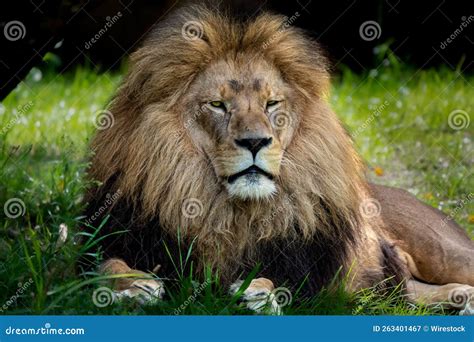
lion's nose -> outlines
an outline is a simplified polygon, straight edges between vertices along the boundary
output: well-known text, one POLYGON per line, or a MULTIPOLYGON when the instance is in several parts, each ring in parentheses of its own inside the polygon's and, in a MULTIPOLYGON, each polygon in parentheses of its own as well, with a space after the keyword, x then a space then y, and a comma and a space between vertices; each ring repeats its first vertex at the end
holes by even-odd
POLYGON ((251 152, 254 158, 260 149, 271 144, 272 140, 271 136, 268 138, 263 138, 241 139, 236 139, 235 141, 237 145, 247 149, 251 152))

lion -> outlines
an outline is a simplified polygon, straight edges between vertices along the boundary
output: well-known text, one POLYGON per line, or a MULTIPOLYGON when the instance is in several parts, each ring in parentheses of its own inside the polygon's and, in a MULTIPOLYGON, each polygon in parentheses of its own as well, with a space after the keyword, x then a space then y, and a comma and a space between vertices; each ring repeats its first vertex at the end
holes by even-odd
MULTIPOLYGON (((106 274, 142 273, 141 279, 121 278, 113 285, 117 293, 130 296, 163 294, 163 282, 152 275, 158 265, 160 278, 172 279, 190 269, 202 275, 207 268, 218 271, 222 282, 236 292, 241 284, 240 278, 258 267, 258 274, 243 293, 251 308, 258 310, 250 300, 272 292, 276 283, 294 291, 302 284, 301 296, 312 296, 332 284, 342 284, 349 293, 375 286, 386 288, 401 287, 408 300, 418 303, 453 306, 471 314, 474 284, 474 243, 460 227, 441 212, 422 203, 406 191, 367 183, 364 166, 349 135, 328 104, 330 80, 329 63, 322 48, 301 30, 284 24, 285 17, 265 12, 252 19, 237 20, 226 14, 200 6, 191 6, 180 10, 155 27, 143 44, 131 57, 130 68, 108 109, 113 116, 113 126, 98 131, 91 145, 93 155, 88 175, 100 183, 87 195, 89 223, 98 229, 105 261, 99 269, 106 274), (177 261, 182 255, 190 255, 183 264, 177 261)), ((273 302, 274 312, 281 312, 273 302)))

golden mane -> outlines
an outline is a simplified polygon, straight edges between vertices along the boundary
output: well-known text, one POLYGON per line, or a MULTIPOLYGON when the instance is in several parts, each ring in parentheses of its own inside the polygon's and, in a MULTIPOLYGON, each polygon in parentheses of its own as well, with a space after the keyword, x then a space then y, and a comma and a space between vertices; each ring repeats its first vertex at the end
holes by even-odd
POLYGON ((361 164, 350 139, 324 99, 329 87, 328 64, 319 46, 295 27, 284 27, 285 17, 271 14, 264 14, 244 22, 238 22, 221 13, 197 6, 181 10, 160 24, 140 48, 131 57, 130 70, 109 108, 115 121, 112 127, 98 132, 92 144, 94 155, 89 176, 105 184, 113 183, 109 191, 120 191, 121 198, 136 207, 136 215, 145 221, 157 216, 164 230, 175 235, 179 228, 183 237, 189 240, 196 238, 195 249, 207 262, 223 270, 232 262, 252 258, 257 241, 279 239, 300 239, 311 241, 317 232, 334 236, 344 230, 357 230, 361 224, 359 205, 365 187, 361 164), (279 70, 283 78, 299 94, 300 102, 294 105, 302 116, 292 142, 285 153, 278 182, 281 190, 271 200, 243 201, 230 198, 218 182, 203 153, 195 148, 189 136, 181 114, 188 109, 181 99, 197 75, 213 61, 232 58, 238 55, 247 57, 250 63, 254 59, 265 59, 279 70), (184 39, 182 29, 190 21, 202 26, 202 37, 195 39, 184 39), (191 199, 198 205, 199 215, 183 215, 183 204, 191 199))

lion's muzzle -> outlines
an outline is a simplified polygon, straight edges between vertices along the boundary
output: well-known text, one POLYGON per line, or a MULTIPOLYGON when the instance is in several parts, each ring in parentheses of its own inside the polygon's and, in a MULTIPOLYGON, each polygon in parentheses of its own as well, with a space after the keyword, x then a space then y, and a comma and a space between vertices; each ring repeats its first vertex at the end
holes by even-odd
POLYGON ((236 161, 235 165, 239 165, 239 169, 234 172, 227 177, 226 188, 231 196, 243 199, 260 199, 268 197, 277 191, 274 181, 274 175, 271 171, 275 169, 274 164, 279 164, 279 160, 271 157, 272 137, 267 138, 235 139, 235 146, 241 151, 241 156, 236 161))

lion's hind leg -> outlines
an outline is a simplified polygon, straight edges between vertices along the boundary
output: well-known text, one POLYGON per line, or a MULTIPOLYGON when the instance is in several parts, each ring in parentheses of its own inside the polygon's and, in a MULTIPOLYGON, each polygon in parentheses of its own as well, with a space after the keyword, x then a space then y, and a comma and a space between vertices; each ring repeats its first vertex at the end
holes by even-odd
POLYGON ((450 218, 440 211, 423 203, 406 191, 394 188, 376 185, 371 185, 372 195, 381 203, 381 213, 384 224, 383 229, 399 246, 412 275, 417 279, 427 283, 440 285, 454 283, 467 284, 474 287, 474 243, 463 229, 450 218))
POLYGON ((118 276, 111 279, 111 284, 114 291, 114 295, 116 299, 131 298, 135 299, 143 304, 148 303, 152 303, 162 298, 164 294, 164 287, 162 282, 151 274, 130 268, 122 259, 111 258, 103 263, 100 268, 100 273, 111 276, 118 276))
POLYGON ((458 309, 461 315, 474 315, 474 287, 468 285, 453 283, 442 285, 436 285, 424 283, 413 279, 408 281, 406 285, 407 299, 412 302, 428 305, 443 305, 444 307, 458 309))

